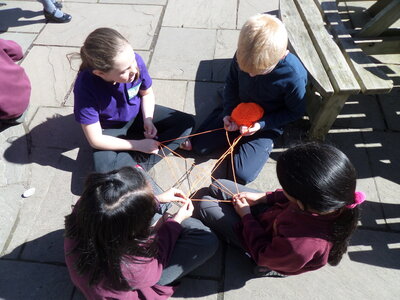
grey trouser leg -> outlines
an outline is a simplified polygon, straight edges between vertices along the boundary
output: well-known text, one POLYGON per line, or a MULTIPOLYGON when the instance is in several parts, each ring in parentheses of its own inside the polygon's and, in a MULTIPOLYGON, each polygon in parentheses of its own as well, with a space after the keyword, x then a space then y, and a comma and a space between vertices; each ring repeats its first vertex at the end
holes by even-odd
MULTIPOLYGON (((195 209, 197 215, 203 223, 209 227, 225 240, 229 243, 238 247, 243 248, 242 244, 237 234, 234 229, 235 225, 240 222, 240 217, 233 208, 233 204, 229 203, 205 201, 196 203, 195 209)), ((217 186, 210 186, 209 190, 210 196, 203 197, 206 199, 228 200, 232 198, 231 194, 223 191, 227 190, 235 195, 237 191, 235 183, 229 180, 220 179, 213 184, 217 186)), ((260 192, 253 189, 238 184, 239 192, 260 192)), ((252 206, 252 213, 254 208, 257 208, 252 206)))
POLYGON ((163 285, 167 285, 184 276, 192 271, 207 261, 217 251, 219 243, 218 239, 213 232, 200 221, 199 219, 189 218, 182 222, 183 230, 175 245, 171 258, 167 266, 163 271, 158 284, 163 285))

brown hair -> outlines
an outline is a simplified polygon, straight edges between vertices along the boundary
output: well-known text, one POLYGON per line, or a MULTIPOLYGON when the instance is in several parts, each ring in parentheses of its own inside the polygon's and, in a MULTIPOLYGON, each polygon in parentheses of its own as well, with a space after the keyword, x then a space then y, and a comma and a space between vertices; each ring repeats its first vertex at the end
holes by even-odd
POLYGON ((81 71, 88 68, 95 69, 105 72, 110 71, 113 67, 114 63, 114 59, 122 50, 124 45, 129 44, 128 40, 123 37, 119 32, 113 29, 109 28, 98 28, 89 34, 80 50, 80 55, 82 62, 80 66, 79 71, 81 71))
POLYGON ((241 70, 248 73, 257 74, 263 73, 267 69, 277 64, 282 57, 284 56, 287 49, 288 38, 286 29, 283 23, 276 17, 268 14, 259 14, 249 18, 242 28, 239 36, 237 53, 236 55, 239 66, 241 70))

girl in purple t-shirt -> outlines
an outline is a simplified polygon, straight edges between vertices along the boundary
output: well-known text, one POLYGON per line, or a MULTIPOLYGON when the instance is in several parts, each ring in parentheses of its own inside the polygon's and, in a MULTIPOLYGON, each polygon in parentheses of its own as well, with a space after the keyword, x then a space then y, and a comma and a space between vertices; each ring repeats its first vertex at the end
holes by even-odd
MULTIPOLYGON (((139 163, 147 170, 162 158, 159 154, 159 141, 175 139, 190 134, 194 123, 192 116, 166 107, 155 105, 155 98, 152 87, 152 80, 149 75, 143 59, 134 51, 128 41, 115 30, 108 28, 98 28, 87 37, 80 51, 82 61, 74 88, 74 112, 76 121, 80 123, 88 142, 94 149, 94 159, 95 171, 104 172, 125 166, 133 166, 139 163)), ((184 140, 176 140, 166 144, 169 149, 176 150, 184 140)), ((162 153, 168 154, 168 150, 162 153)))

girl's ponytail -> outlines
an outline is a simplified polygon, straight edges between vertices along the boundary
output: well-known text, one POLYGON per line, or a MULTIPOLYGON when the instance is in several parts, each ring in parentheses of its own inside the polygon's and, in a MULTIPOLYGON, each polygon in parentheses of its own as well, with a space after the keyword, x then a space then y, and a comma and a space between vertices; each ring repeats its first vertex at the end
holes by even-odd
POLYGON ((349 242, 350 237, 355 230, 356 229, 359 217, 359 207, 352 208, 348 208, 344 207, 340 215, 334 223, 333 228, 332 234, 331 241, 333 245, 329 255, 328 262, 330 265, 335 266, 339 264, 341 260, 344 253, 346 253, 349 242))

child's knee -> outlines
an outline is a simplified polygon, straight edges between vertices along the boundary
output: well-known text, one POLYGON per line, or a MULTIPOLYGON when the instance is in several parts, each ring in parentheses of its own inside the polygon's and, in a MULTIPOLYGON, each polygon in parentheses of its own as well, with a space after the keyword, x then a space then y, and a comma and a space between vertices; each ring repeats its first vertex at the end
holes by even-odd
POLYGON ((255 169, 247 168, 243 168, 241 169, 237 169, 235 174, 236 176, 237 182, 243 185, 245 185, 255 180, 259 174, 261 170, 261 168, 256 170, 255 169))

